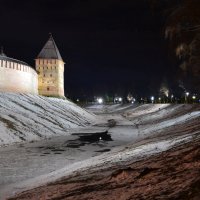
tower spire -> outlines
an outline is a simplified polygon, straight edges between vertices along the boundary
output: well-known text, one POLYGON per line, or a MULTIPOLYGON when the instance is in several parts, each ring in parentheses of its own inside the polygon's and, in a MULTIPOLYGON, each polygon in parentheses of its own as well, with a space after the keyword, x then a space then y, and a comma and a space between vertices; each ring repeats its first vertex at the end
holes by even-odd
POLYGON ((44 59, 57 59, 63 61, 59 51, 55 42, 51 33, 49 33, 49 37, 50 36, 48 40, 41 51, 40 52, 38 56, 37 57, 37 58, 44 59))

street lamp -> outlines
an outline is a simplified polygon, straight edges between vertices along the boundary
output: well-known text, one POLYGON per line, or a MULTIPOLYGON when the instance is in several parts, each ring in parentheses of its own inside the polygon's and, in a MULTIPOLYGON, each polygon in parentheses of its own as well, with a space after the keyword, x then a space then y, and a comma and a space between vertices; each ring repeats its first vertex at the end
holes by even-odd
POLYGON ((188 97, 190 93, 189 92, 185 92, 185 103, 188 103, 188 97))
POLYGON ((97 100, 99 104, 102 104, 103 103, 103 99, 102 98, 98 98, 97 100))
POLYGON ((196 96, 194 95, 192 96, 193 102, 194 103, 196 99, 196 96))
POLYGON ((154 99, 155 99, 153 95, 151 98, 152 103, 154 103, 154 99))

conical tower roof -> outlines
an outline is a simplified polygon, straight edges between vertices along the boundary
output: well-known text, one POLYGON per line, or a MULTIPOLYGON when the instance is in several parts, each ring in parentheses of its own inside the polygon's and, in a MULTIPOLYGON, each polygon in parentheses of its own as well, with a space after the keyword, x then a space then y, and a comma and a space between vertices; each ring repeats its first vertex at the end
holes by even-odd
POLYGON ((37 57, 37 58, 46 59, 54 59, 63 60, 58 49, 56 44, 51 34, 50 35, 49 39, 46 43, 41 51, 37 57))

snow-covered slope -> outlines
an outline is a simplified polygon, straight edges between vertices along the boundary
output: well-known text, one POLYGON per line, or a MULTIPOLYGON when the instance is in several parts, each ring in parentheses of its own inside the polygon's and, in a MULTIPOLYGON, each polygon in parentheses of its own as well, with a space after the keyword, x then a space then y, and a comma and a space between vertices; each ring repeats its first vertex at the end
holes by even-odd
POLYGON ((12 137, 19 138, 21 133, 25 134, 25 139, 34 137, 41 138, 34 133, 42 133, 42 137, 65 134, 68 136, 56 137, 49 140, 45 140, 32 143, 28 143, 0 148, 0 158, 1 162, 0 167, 0 199, 6 199, 1 197, 2 194, 9 195, 12 193, 29 189, 58 179, 64 176, 75 174, 80 174, 84 171, 91 174, 91 170, 104 169, 108 167, 122 166, 122 163, 132 162, 166 150, 178 145, 192 141, 200 135, 200 104, 155 104, 133 105, 93 105, 89 108, 99 114, 98 118, 67 101, 34 96, 16 95, 5 95, 0 95, 0 118, 1 129, 9 130, 9 141, 12 137), (108 129, 109 139, 100 139, 94 140, 92 135, 88 134, 91 129, 96 131, 99 128, 108 129), (93 121, 97 126, 88 127, 80 130, 75 128, 85 126, 93 121), (76 131, 76 135, 67 135, 76 131), (20 131, 16 137, 16 129, 20 131), (82 133, 87 133, 85 138, 82 133), (113 124, 108 122, 115 122, 113 124))
POLYGON ((96 114, 115 113, 115 114, 125 112, 125 111, 130 110, 138 106, 138 104, 91 104, 93 105, 88 105, 87 104, 86 109, 91 111, 92 112, 96 114))
POLYGON ((69 134, 69 130, 84 127, 93 124, 96 120, 96 116, 81 108, 67 100, 38 96, 19 94, 4 93, 0 93, 0 145, 5 144, 10 144, 14 142, 37 140, 43 138, 47 138, 55 136, 64 135, 69 134))

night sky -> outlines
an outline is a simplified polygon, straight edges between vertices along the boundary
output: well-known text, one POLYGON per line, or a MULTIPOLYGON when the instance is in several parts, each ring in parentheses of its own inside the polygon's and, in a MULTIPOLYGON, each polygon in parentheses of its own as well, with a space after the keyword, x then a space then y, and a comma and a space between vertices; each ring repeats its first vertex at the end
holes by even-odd
POLYGON ((22 60, 34 67, 34 60, 49 37, 49 32, 51 32, 63 58, 66 63, 65 70, 65 94, 71 97, 102 95, 112 95, 116 94, 121 95, 125 95, 129 92, 139 95, 147 95, 158 92, 158 89, 163 79, 170 76, 173 67, 168 55, 168 50, 167 41, 164 40, 163 27, 165 20, 161 13, 152 11, 147 0, 67 0, 63 1, 57 0, 16 0, 1 0, 0 13, 1 22, 0 41, 0 45, 3 45, 6 54, 11 57, 22 60))

